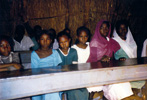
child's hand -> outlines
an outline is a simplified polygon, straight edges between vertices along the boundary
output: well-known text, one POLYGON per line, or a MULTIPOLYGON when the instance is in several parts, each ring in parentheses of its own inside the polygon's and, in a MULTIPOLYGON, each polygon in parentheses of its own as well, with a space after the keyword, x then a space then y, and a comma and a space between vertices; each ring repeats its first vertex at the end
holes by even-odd
POLYGON ((21 69, 21 65, 16 63, 13 63, 13 66, 17 69, 21 69))
POLYGON ((119 58, 120 61, 125 61, 127 59, 124 57, 119 58))
POLYGON ((110 57, 105 55, 104 55, 101 60, 101 61, 105 62, 109 62, 110 61, 110 57))

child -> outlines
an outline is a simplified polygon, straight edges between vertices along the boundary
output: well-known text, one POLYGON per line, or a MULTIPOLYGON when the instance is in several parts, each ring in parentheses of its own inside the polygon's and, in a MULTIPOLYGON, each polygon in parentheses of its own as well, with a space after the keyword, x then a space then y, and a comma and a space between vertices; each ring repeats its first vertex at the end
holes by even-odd
POLYGON ((19 58, 18 53, 11 52, 13 51, 13 49, 14 43, 12 39, 13 38, 8 37, 10 36, 5 36, 4 35, 0 36, 0 71, 7 71, 19 69, 21 68, 21 65, 18 63, 20 62, 19 58))
MULTIPOLYGON (((90 30, 84 26, 82 26, 78 28, 77 31, 77 39, 75 43, 76 44, 71 47, 74 48, 77 50, 78 56, 78 63, 86 63, 89 57, 90 53, 89 41, 91 36, 90 30)), ((97 91, 101 91, 102 90, 102 86, 98 86, 100 87, 96 87, 88 88, 88 90, 89 92, 97 90, 97 91)), ((84 68, 79 68, 82 69, 84 68)), ((99 98, 101 97, 96 97, 99 98)), ((87 67, 86 65, 85 67, 87 67)))
MULTIPOLYGON (((116 24, 116 28, 113 33, 113 37, 114 35, 113 39, 117 41, 120 44, 121 48, 121 49, 116 52, 114 56, 116 58, 114 59, 121 60, 125 60, 129 58, 137 58, 137 46, 135 41, 129 28, 129 24, 128 24, 127 20, 118 20, 116 24)), ((145 84, 147 82, 143 81, 134 81, 130 82, 131 84, 131 88, 141 89, 145 84)))
MULTIPOLYGON (((59 43, 59 49, 57 50, 61 57, 62 61, 61 65, 67 65, 77 62, 78 58, 77 55, 77 51, 75 49, 71 48, 70 47, 70 43, 71 39, 70 34, 67 33, 63 31, 59 33, 58 34, 57 39, 59 43)), ((88 94, 89 96, 87 89, 83 88, 82 89, 78 89, 66 91, 65 92, 67 95, 67 100, 88 100, 88 94)))
POLYGON ((31 51, 36 50, 39 48, 38 42, 36 40, 37 35, 39 34, 42 29, 43 28, 39 25, 35 25, 34 28, 31 27, 29 23, 30 22, 26 20, 26 23, 25 21, 24 26, 27 32, 29 37, 30 37, 34 44, 34 46, 29 49, 33 50, 31 51))
MULTIPOLYGON (((51 47, 52 45, 53 36, 50 34, 49 34, 47 30, 42 30, 42 32, 38 36, 37 41, 38 39, 38 43, 40 46, 41 47, 37 50, 32 52, 31 57, 31 67, 34 68, 40 68, 47 67, 56 66, 62 62, 60 57, 57 51, 51 48, 53 47, 51 47)), ((37 96, 33 96, 32 99, 33 100, 60 100, 59 93, 57 92, 58 93, 53 93, 45 94, 37 96)))
POLYGON ((15 31, 14 43, 15 43, 14 47, 14 51, 21 51, 30 50, 30 48, 34 46, 34 44, 32 40, 31 41, 30 37, 26 36, 25 33, 25 29, 23 25, 17 25, 15 31))
POLYGON ((80 27, 77 29, 77 37, 76 44, 71 47, 74 48, 77 50, 78 56, 78 63, 86 63, 89 57, 90 53, 89 42, 87 42, 89 39, 91 35, 90 32, 90 30, 84 26, 80 27))
POLYGON ((53 49, 58 49, 59 47, 59 45, 56 38, 56 33, 55 29, 51 28, 49 29, 49 33, 51 33, 53 35, 54 39, 52 42, 53 42, 53 49))
POLYGON ((61 65, 65 65, 74 64, 72 63, 77 62, 78 57, 77 56, 77 51, 75 49, 71 48, 70 49, 70 44, 71 38, 69 34, 63 31, 59 33, 58 32, 57 40, 59 43, 59 49, 57 49, 58 53, 59 53, 62 60, 62 61, 61 65))
POLYGON ((31 50, 37 50, 39 47, 38 42, 36 40, 37 36, 41 31, 42 30, 41 26, 37 25, 35 25, 33 31, 32 36, 30 35, 31 40, 33 41, 34 45, 35 46, 31 47, 31 50))
POLYGON ((115 29, 113 33, 113 37, 114 35, 113 39, 117 41, 121 47, 121 49, 116 52, 114 56, 116 60, 124 60, 130 58, 137 58, 137 46, 135 41, 129 28, 129 25, 127 21, 125 20, 121 20, 117 21, 115 29))

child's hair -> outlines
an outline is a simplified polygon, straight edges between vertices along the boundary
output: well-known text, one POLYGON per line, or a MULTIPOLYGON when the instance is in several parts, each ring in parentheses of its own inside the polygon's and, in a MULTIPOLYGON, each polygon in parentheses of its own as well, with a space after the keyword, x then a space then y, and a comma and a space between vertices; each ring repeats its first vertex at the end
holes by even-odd
POLYGON ((15 35, 21 35, 19 34, 24 35, 25 33, 25 27, 22 25, 17 25, 15 29, 15 35))
POLYGON ((35 37, 36 39, 38 34, 39 35, 42 30, 41 26, 39 25, 35 25, 34 28, 33 32, 34 30, 34 34, 33 34, 35 37))
POLYGON ((110 25, 109 21, 103 21, 102 25, 103 24, 106 24, 109 29, 110 25))
MULTIPOLYGON (((43 30, 40 32, 41 33, 37 35, 37 41, 39 41, 41 36, 44 34, 48 35, 52 41, 49 47, 50 48, 52 48, 53 44, 53 39, 54 39, 52 34, 48 32, 50 31, 46 30, 43 30)), ((40 43, 39 44, 40 46, 40 43)))
POLYGON ((62 31, 67 32, 67 30, 70 35, 70 29, 66 27, 66 28, 62 31))
MULTIPOLYGON (((59 38, 63 36, 67 36, 69 40, 70 38, 71 40, 71 38, 70 34, 64 31, 62 31, 58 33, 57 38, 58 43, 59 42, 59 38)), ((70 41, 70 45, 71 47, 71 43, 70 41)))
MULTIPOLYGON (((87 41, 88 43, 90 41, 91 35, 90 31, 87 27, 83 26, 82 26, 78 28, 77 31, 77 36, 79 36, 82 31, 86 32, 86 33, 88 36, 89 37, 87 41)), ((75 44, 78 44, 79 42, 79 40, 77 38, 75 44)))
POLYGON ((40 25, 35 25, 34 28, 35 33, 36 32, 42 30, 42 29, 40 25))
POLYGON ((116 30, 120 30, 119 29, 122 24, 126 26, 126 29, 129 25, 127 20, 118 20, 116 24, 116 30))
POLYGON ((12 52, 14 48, 14 41, 13 40, 10 36, 2 35, 0 37, 0 42, 3 40, 9 41, 7 42, 10 44, 11 50, 12 52))

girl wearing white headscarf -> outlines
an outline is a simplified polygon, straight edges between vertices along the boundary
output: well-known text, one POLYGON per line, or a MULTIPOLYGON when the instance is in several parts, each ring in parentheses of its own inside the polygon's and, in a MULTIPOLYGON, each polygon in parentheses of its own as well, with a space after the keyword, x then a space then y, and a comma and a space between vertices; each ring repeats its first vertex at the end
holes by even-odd
POLYGON ((116 29, 114 30, 113 35, 114 36, 113 39, 117 41, 120 45, 122 50, 119 50, 116 54, 115 52, 115 57, 117 60, 123 57, 127 58, 125 59, 130 58, 137 58, 137 47, 136 42, 135 42, 130 30, 128 26, 127 22, 126 22, 122 20, 120 21, 118 21, 116 25, 116 29))
MULTIPOLYGON (((115 40, 120 44, 121 48, 121 49, 116 52, 114 56, 115 56, 115 59, 119 60, 123 59, 132 58, 137 58, 137 47, 136 42, 135 42, 131 32, 128 26, 128 24, 125 20, 121 20, 117 22, 116 27, 116 28, 113 33, 113 39, 115 40)), ((146 81, 136 81, 134 82, 129 82, 131 83, 131 87, 134 88, 140 89, 144 86, 145 82, 146 81)))

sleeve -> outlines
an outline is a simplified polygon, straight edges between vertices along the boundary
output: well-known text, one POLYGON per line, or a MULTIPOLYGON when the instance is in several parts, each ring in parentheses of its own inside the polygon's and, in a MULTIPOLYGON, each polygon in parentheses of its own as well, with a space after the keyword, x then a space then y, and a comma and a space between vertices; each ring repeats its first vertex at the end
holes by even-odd
POLYGON ((129 58, 125 52, 121 47, 114 55, 115 59, 117 60, 123 57, 127 58, 125 59, 129 58))
POLYGON ((40 61, 36 58, 38 58, 35 53, 35 52, 34 50, 31 54, 31 68, 38 68, 39 62, 40 61))
POLYGON ((13 53, 12 60, 12 62, 16 63, 20 63, 20 61, 19 54, 17 53, 13 53))
POLYGON ((55 51, 55 55, 54 59, 55 57, 55 63, 54 61, 55 66, 60 65, 58 64, 62 63, 62 60, 58 52, 55 50, 54 53, 55 51))
POLYGON ((30 48, 34 46, 34 44, 30 37, 27 37, 27 41, 26 39, 27 45, 26 43, 27 47, 25 48, 30 48))

